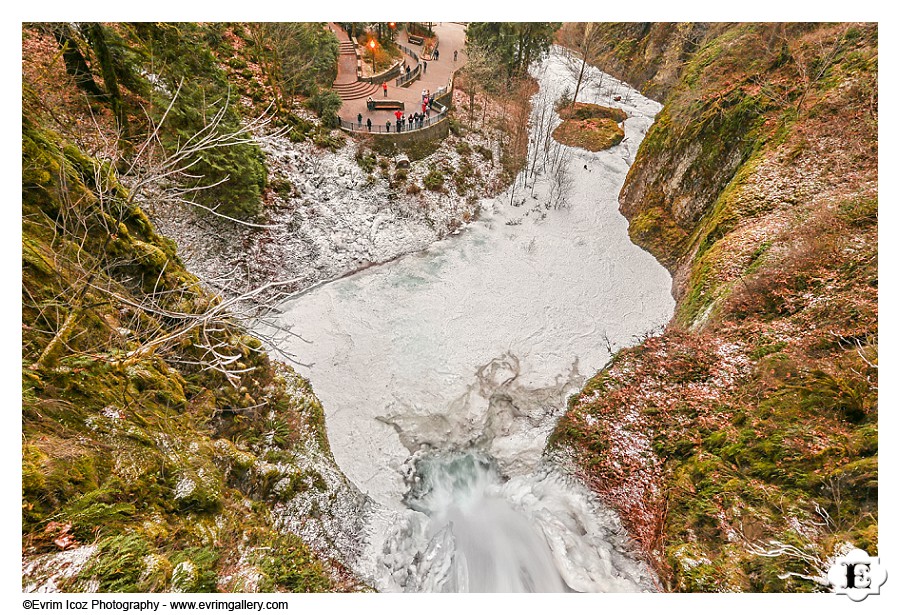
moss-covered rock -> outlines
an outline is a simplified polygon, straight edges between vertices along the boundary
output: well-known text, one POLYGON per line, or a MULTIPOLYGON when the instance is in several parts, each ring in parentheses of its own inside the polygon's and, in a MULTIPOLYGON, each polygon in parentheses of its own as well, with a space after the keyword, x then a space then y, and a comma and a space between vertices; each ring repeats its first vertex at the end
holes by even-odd
POLYGON ((624 131, 613 119, 590 117, 586 119, 575 119, 567 120, 554 129, 553 138, 563 144, 588 150, 594 152, 608 149, 620 143, 624 137, 624 131))
POLYGON ((877 32, 864 24, 604 24, 607 49, 603 66, 649 91, 665 94, 665 105, 641 145, 619 199, 632 239, 655 255, 673 274, 677 316, 663 333, 623 351, 574 398, 550 439, 550 445, 567 451, 601 497, 614 506, 667 587, 679 591, 821 591, 821 568, 847 545, 873 545, 877 539, 877 196, 877 120, 871 97, 876 85, 877 32))
MULTIPOLYGON (((297 507, 297 523, 307 515, 331 515, 320 503, 327 486, 315 467, 325 467, 331 480, 345 484, 328 451, 322 408, 306 381, 266 357, 261 343, 226 316, 203 333, 183 326, 185 316, 202 314, 221 301, 203 288, 177 258, 173 244, 158 235, 141 209, 131 206, 109 178, 97 185, 95 177, 110 170, 46 127, 40 114, 23 118, 23 448, 23 587, 30 590, 129 592, 234 590, 230 575, 252 549, 267 550, 290 530, 271 511, 271 502, 302 501, 306 493, 315 493, 316 506, 297 507), (234 381, 203 363, 209 337, 245 371, 234 381), (264 456, 277 469, 270 482, 253 471, 264 456)), ((304 553, 260 588, 326 590, 354 588, 359 585, 341 564, 290 535, 290 554, 304 553)))
POLYGON ((621 109, 609 107, 591 103, 576 102, 572 105, 566 105, 558 109, 558 113, 563 120, 584 120, 594 118, 603 118, 612 120, 618 124, 624 122, 627 117, 627 113, 621 109))

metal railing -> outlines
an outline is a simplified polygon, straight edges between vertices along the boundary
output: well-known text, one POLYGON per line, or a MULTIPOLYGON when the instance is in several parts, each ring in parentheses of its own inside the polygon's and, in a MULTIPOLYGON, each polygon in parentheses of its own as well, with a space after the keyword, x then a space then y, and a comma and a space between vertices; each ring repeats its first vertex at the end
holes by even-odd
POLYGON ((417 64, 415 68, 410 71, 411 72, 405 74, 401 72, 401 76, 397 79, 395 83, 395 87, 403 87, 411 83, 417 79, 421 76, 422 64, 417 64))
POLYGON ((397 46, 404 52, 408 55, 412 57, 418 62, 419 58, 418 54, 413 50, 402 44, 398 43, 397 42, 397 46))
POLYGON ((415 60, 416 66, 409 73, 405 74, 402 71, 395 83, 395 87, 403 87, 410 83, 411 83, 421 76, 422 66, 418 54, 414 51, 406 46, 398 43, 397 45, 402 51, 415 60))
POLYGON ((350 122, 340 119, 340 128, 345 131, 358 133, 401 134, 422 130, 434 125, 446 119, 449 108, 435 101, 433 106, 439 110, 437 114, 412 123, 406 122, 401 123, 399 131, 396 121, 391 121, 384 123, 377 123, 373 122, 371 129, 368 128, 365 122, 350 122))

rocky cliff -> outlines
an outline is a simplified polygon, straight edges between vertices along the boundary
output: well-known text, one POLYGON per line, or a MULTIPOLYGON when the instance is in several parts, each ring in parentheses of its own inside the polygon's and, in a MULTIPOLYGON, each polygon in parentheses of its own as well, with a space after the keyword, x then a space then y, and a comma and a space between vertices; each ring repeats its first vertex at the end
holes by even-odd
MULTIPOLYGON (((151 591, 328 591, 365 589, 346 566, 358 549, 365 499, 336 468, 326 439, 323 410, 308 384, 285 366, 275 362, 231 314, 228 300, 214 294, 185 268, 172 241, 159 235, 139 203, 152 202, 152 191, 137 199, 137 189, 159 159, 140 155, 156 145, 136 107, 152 115, 153 96, 176 90, 139 68, 146 59, 120 37, 135 35, 129 28, 82 24, 93 46, 74 39, 68 25, 24 27, 22 146, 22 558, 24 591, 146 592, 151 591), (65 55, 74 76, 63 71, 59 56, 65 55)), ((196 26, 144 25, 154 32, 145 39, 158 60, 165 52, 196 69, 194 83, 180 92, 212 93, 224 80, 196 26)), ((260 170, 251 144, 242 151, 212 152, 206 163, 260 170)), ((232 191, 223 196, 235 202, 248 195, 232 191)), ((178 128, 190 127, 190 119, 178 117, 178 128)))
POLYGON ((655 255, 673 274, 677 313, 665 333, 624 350, 573 399, 551 442, 572 452, 585 479, 618 510, 669 588, 678 591, 800 591, 821 589, 828 559, 852 545, 877 552, 877 27, 873 24, 603 24, 604 44, 598 65, 663 101, 665 106, 642 144, 619 197, 632 239, 655 255))

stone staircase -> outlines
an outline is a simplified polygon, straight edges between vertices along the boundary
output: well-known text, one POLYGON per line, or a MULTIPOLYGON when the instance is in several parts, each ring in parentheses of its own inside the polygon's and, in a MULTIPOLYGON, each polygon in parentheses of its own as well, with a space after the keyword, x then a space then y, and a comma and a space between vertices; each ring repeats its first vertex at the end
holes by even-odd
POLYGON ((339 41, 339 53, 342 55, 353 55, 355 60, 356 53, 355 48, 352 41, 339 41))
POLYGON ((367 82, 357 81, 352 83, 342 84, 337 83, 333 84, 332 89, 340 96, 342 100, 354 100, 364 98, 369 96, 373 96, 377 93, 379 86, 367 82))
POLYGON ((338 77, 332 88, 344 101, 355 100, 372 96, 378 91, 378 86, 367 82, 358 81, 356 72, 357 60, 356 50, 352 41, 342 41, 339 48, 340 52, 338 77))

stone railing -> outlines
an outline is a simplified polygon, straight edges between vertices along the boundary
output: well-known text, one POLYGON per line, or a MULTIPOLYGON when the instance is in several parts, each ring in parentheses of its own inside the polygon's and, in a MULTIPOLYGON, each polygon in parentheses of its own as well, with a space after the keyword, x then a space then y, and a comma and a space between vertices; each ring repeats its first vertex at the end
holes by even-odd
POLYGON ((376 84, 380 84, 389 80, 399 75, 401 71, 402 60, 398 60, 395 64, 385 71, 376 75, 369 77, 361 77, 361 70, 362 62, 361 58, 358 62, 358 81, 366 82, 376 84))

